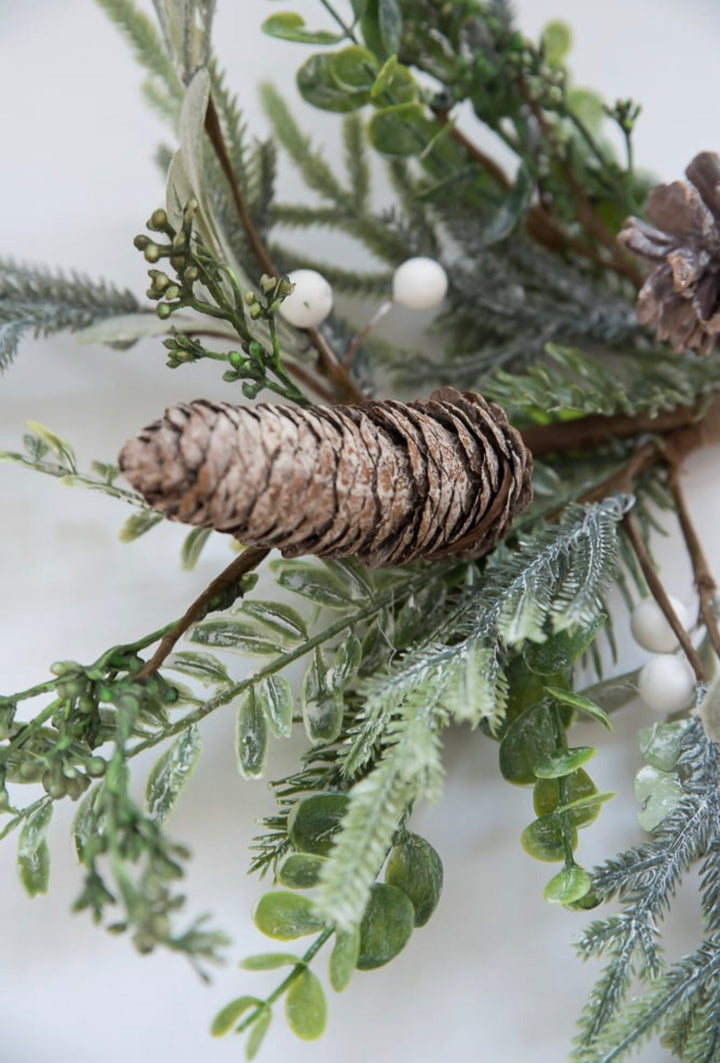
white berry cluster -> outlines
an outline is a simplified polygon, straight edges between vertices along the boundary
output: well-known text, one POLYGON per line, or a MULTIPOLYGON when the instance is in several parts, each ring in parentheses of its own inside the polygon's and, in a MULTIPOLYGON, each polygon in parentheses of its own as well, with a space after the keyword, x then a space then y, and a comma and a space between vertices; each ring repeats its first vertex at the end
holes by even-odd
MULTIPOLYGON (((640 697, 648 707, 663 715, 672 713, 688 708, 692 702, 695 690, 695 677, 685 658, 675 654, 679 644, 676 636, 658 604, 653 598, 646 598, 640 602, 633 612, 631 620, 631 631, 637 643, 654 654, 640 672, 638 683, 640 697)), ((691 617, 687 608, 672 596, 668 598, 683 628, 687 631, 691 625, 691 617)))
MULTIPOLYGON (((428 257, 413 257, 402 263, 394 272, 392 286, 392 302, 413 309, 431 309, 440 305, 447 291, 448 281, 446 272, 438 262, 428 257)), ((299 269, 289 273, 288 278, 295 286, 293 291, 281 304, 280 313, 286 321, 299 328, 315 328, 329 315, 333 304, 332 287, 323 275, 313 269, 299 269)))

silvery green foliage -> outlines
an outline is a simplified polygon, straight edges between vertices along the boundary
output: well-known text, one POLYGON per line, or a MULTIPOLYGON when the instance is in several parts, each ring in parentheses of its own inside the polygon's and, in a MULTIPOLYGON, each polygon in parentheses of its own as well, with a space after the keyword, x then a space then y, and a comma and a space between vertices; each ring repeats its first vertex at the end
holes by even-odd
POLYGON ((10 259, 0 259, 0 371, 8 366, 15 354, 19 340, 26 333, 31 331, 38 335, 46 335, 56 331, 81 329, 100 319, 135 313, 139 308, 138 302, 128 290, 120 290, 106 282, 93 281, 84 276, 19 265, 10 259))
POLYGON ((609 1063, 626 1058, 645 1039, 658 1036, 679 1058, 690 1063, 709 1063, 717 1058, 720 1036, 717 1021, 720 999, 720 750, 706 735, 698 718, 681 731, 674 768, 683 790, 681 802, 653 829, 651 840, 608 861, 594 872, 593 887, 599 901, 620 900, 621 912, 590 924, 578 946, 583 958, 604 957, 606 965, 585 1008, 573 1056, 575 1063, 609 1063), (663 955, 660 927, 684 878, 694 868, 700 869, 699 887, 705 938, 698 950, 669 965, 663 955), (643 995, 631 1000, 629 995, 637 989, 638 979, 646 989, 643 995))

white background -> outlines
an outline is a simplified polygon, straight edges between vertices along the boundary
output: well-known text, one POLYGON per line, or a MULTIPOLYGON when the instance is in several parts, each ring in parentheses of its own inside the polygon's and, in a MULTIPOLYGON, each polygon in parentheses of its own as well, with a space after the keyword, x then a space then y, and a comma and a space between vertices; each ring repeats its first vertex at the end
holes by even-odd
MULTIPOLYGON (((437 915, 389 968, 357 976, 345 994, 330 1000, 328 1031, 315 1046, 295 1041, 278 1015, 261 1058, 328 1063, 429 1063, 443 1056, 462 1063, 495 1058, 503 1063, 559 1063, 566 1055, 574 1018, 597 970, 582 967, 569 946, 586 919, 545 906, 540 891, 552 869, 525 858, 517 838, 532 817, 530 795, 498 780, 495 746, 463 731, 448 739, 446 796, 439 806, 419 812, 415 823, 443 855, 447 886, 437 915)), ((269 944, 252 927, 248 911, 262 887, 244 875, 255 819, 273 807, 265 784, 242 784, 234 768, 232 709, 206 722, 204 759, 172 823, 173 834, 193 848, 187 915, 209 910, 234 939, 229 963, 205 989, 178 957, 139 958, 124 939, 114 939, 68 910, 81 882, 67 839, 71 809, 58 811, 52 838, 53 870, 49 897, 28 901, 16 880, 12 840, 0 848, 0 1063, 143 1063, 163 1059, 191 1063, 240 1060, 243 1046, 236 1040, 211 1041, 206 1032, 211 1015, 234 995, 272 989, 275 977, 239 973, 234 961, 269 944)), ((0 6, 0 253, 103 275, 141 294, 145 286, 143 262, 130 243, 151 210, 162 202, 162 184, 150 157, 164 131, 139 98, 140 74, 123 42, 91 0, 5 0, 0 6)), ((131 546, 119 545, 116 532, 126 513, 104 497, 68 491, 27 471, 1 467, 0 690, 9 692, 43 679, 49 662, 67 657, 89 660, 111 643, 129 640, 178 614, 228 559, 225 543, 213 543, 193 574, 181 573, 177 557, 184 530, 163 526, 131 546)), ((708 0, 606 0, 604 4, 526 0, 516 4, 523 29, 534 35, 550 17, 564 17, 576 27, 572 65, 579 81, 615 96, 634 96, 646 105, 636 136, 637 160, 665 180, 678 176, 696 150, 718 148, 716 70, 720 9, 708 0)), ((82 461, 113 458, 123 440, 175 399, 229 394, 212 364, 167 373, 158 343, 144 342, 125 354, 77 346, 71 337, 24 343, 16 363, 0 382, 0 447, 15 448, 27 419, 35 419, 74 441, 82 461)), ((258 25, 275 7, 257 0, 220 0, 215 40, 253 131, 266 132, 253 91, 258 79, 270 77, 292 97, 292 76, 303 50, 259 36, 258 25)), ((600 788, 619 792, 581 843, 579 858, 589 864, 641 837, 635 821, 631 779, 640 762, 632 735, 649 714, 639 707, 619 721, 612 750, 606 741, 592 768, 600 788)), ((720 557, 715 531, 720 510, 713 451, 692 460, 686 478, 693 510, 717 571, 720 557)), ((659 546, 670 590, 690 604, 693 590, 680 545, 673 539, 659 546)), ((698 934, 694 900, 689 894, 677 922, 676 949, 692 947, 698 934)), ((286 773, 302 743, 275 744, 271 775, 286 773)), ((336 120, 296 105, 319 138, 332 137, 336 120)), ((625 664, 639 662, 642 653, 629 642, 619 620, 625 664)), ((304 192, 285 169, 282 196, 301 200, 304 192)), ((323 21, 319 3, 301 6, 315 26, 323 21)), ((643 1058, 657 1061, 668 1057, 654 1047, 643 1058)))

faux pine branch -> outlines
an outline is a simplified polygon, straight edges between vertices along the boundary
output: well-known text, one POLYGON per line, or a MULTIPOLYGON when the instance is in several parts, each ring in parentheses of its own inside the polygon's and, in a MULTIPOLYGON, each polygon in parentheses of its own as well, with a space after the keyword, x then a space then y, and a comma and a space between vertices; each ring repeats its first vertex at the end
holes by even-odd
POLYGON ((212 581, 160 623, 100 652, 53 662, 35 684, 0 696, 0 839, 16 839, 20 881, 31 897, 49 889, 55 806, 75 802, 72 836, 80 871, 73 908, 129 940, 139 953, 178 952, 206 980, 210 966, 235 956, 228 931, 194 909, 183 887, 191 849, 175 835, 173 814, 202 755, 203 720, 215 714, 236 754, 239 790, 272 773, 276 746, 302 735, 301 759, 272 789, 247 862, 266 882, 251 919, 280 949, 244 958, 236 995, 215 1015, 210 1032, 243 1034, 246 1059, 257 1055, 279 1009, 297 1037, 313 1041, 335 1018, 326 998, 410 948, 422 963, 422 930, 443 900, 442 840, 417 834, 417 808, 443 798, 445 738, 451 728, 476 729, 497 753, 497 778, 528 790, 527 825, 516 832, 527 857, 549 865, 543 899, 577 913, 596 910, 578 945, 581 957, 602 964, 567 1059, 582 1063, 621 1061, 651 1037, 686 1063, 709 1063, 719 1055, 718 610, 715 579, 684 495, 686 457, 720 439, 718 339, 720 332, 720 156, 702 150, 678 180, 654 188, 637 170, 632 137, 640 107, 577 87, 567 64, 570 31, 552 22, 536 42, 525 36, 502 0, 453 4, 388 0, 317 5, 312 25, 294 11, 270 13, 263 34, 297 45, 297 89, 306 104, 338 116, 338 159, 320 144, 276 86, 260 89, 272 132, 259 141, 247 117, 249 86, 224 72, 212 48, 213 0, 155 0, 155 20, 126 0, 98 0, 142 66, 145 96, 169 125, 156 157, 167 174, 166 197, 133 240, 146 298, 74 275, 0 262, 0 368, 8 368, 22 334, 85 329, 114 348, 145 335, 170 368, 189 374, 198 361, 221 362, 223 397, 173 404, 117 447, 118 459, 79 463, 71 443, 33 421, 20 446, 0 459, 131 505, 119 538, 129 542, 167 519, 189 525, 180 560, 191 569, 211 536, 223 536, 234 552, 212 581), (637 695, 662 718, 639 735, 644 764, 635 782, 644 841, 588 869, 578 860, 579 837, 613 796, 589 772, 599 727, 611 733, 617 713, 634 719, 637 695), (696 616, 668 594, 652 555, 652 533, 676 526, 698 593, 696 616), (682 956, 666 958, 661 935, 678 890, 695 870, 704 927, 682 956), (377 323, 396 308, 434 313, 429 357, 377 336, 377 323), (376 263, 359 270, 352 254, 324 263, 297 250, 303 233, 329 230, 349 238, 376 263), (649 655, 641 669, 616 677, 616 587, 630 613, 633 638, 649 655), (276 170, 289 160, 299 176, 298 202, 276 201, 276 170), (351 301, 336 306, 337 293, 378 299, 368 321, 351 301), (393 200, 379 207, 375 175, 384 171, 393 200), (488 130, 503 147, 502 161, 484 150, 488 130))

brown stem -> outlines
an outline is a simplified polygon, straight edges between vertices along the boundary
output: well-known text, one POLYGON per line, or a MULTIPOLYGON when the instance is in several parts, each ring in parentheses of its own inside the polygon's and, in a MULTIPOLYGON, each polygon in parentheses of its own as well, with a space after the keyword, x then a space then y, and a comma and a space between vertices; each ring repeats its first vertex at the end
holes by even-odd
POLYGON ((647 415, 628 416, 624 415, 590 415, 569 421, 540 426, 532 426, 522 429, 521 433, 526 444, 537 457, 544 454, 575 449, 586 449, 598 445, 611 438, 630 438, 646 432, 661 435, 682 429, 687 438, 684 447, 684 454, 711 440, 711 425, 720 424, 720 394, 709 405, 699 402, 693 405, 680 406, 668 411, 662 411, 654 417, 647 415))
POLYGON ((236 582, 245 574, 253 570, 270 553, 269 548, 247 547, 209 585, 190 606, 174 626, 162 639, 152 657, 138 673, 138 678, 148 678, 154 674, 172 651, 175 645, 192 624, 203 616, 214 598, 232 584, 236 582))
POLYGON ((624 530, 632 547, 652 595, 671 626, 691 667, 698 683, 707 683, 708 677, 698 655, 671 604, 662 583, 654 569, 632 514, 627 514, 623 521, 624 530))
POLYGON ((225 143, 219 119, 212 97, 210 95, 205 118, 205 128, 228 184, 238 213, 258 262, 264 272, 273 276, 277 275, 266 249, 249 213, 239 189, 225 143))
MULTIPOLYGON (((274 265, 248 211, 236 179, 225 143, 220 122, 212 97, 210 95, 205 120, 205 128, 224 174, 228 182, 237 211, 258 262, 264 272, 272 276, 279 276, 279 272, 274 265)), ((305 329, 305 333, 318 354, 317 366, 320 373, 335 386, 342 401, 364 402, 368 398, 365 394, 338 360, 320 333, 315 329, 305 329)))
POLYGON ((621 469, 578 499, 581 504, 601 500, 609 495, 618 493, 633 494, 635 478, 660 460, 662 453, 659 446, 656 442, 650 441, 635 451, 621 469))
POLYGON ((674 499, 680 525, 691 562, 695 585, 699 594, 700 614, 706 629, 711 643, 716 654, 720 657, 720 634, 713 608, 717 587, 689 512, 679 478, 679 463, 671 459, 668 469, 668 485, 674 499))

